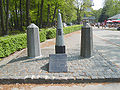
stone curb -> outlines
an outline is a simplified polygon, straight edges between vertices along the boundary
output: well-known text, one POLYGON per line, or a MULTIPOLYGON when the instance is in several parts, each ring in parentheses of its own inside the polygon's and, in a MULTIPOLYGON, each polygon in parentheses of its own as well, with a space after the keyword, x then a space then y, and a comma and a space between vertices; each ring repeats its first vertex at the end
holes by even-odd
POLYGON ((99 79, 75 79, 77 80, 73 79, 66 79, 68 80, 64 79, 59 80, 61 79, 41 79, 43 78, 39 79, 31 79, 27 78, 29 79, 0 79, 0 84, 17 84, 15 83, 24 84, 70 84, 75 83, 73 84, 77 83, 75 84, 84 83, 103 83, 107 82, 112 83, 120 82, 120 78, 113 78, 99 79))
POLYGON ((22 51, 18 51, 13 54, 9 56, 4 58, 4 59, 0 61, 0 66, 1 66, 5 65, 13 59, 17 58, 19 54, 20 55, 24 50, 26 50, 26 48, 24 49, 20 50, 22 51))

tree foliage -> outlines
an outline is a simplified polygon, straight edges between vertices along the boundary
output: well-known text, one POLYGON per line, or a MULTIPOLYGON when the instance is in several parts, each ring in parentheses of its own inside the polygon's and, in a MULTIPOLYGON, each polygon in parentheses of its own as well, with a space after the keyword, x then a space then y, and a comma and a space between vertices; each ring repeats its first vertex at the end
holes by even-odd
POLYGON ((78 0, 80 1, 84 1, 84 3, 79 4, 79 5, 80 8, 77 7, 78 5, 77 6, 76 0, 0 0, 0 29, 0 35, 6 35, 12 31, 16 30, 23 31, 25 30, 27 26, 31 23, 34 23, 41 28, 48 27, 56 26, 55 25, 57 20, 57 16, 58 10, 59 9, 61 10, 62 18, 63 18, 63 22, 76 22, 76 18, 79 19, 79 23, 82 17, 85 10, 85 8, 89 7, 90 2, 89 1, 91 0, 78 0), (78 11, 78 15, 77 13, 78 11))
POLYGON ((91 8, 92 4, 91 0, 76 0, 76 5, 77 17, 77 21, 78 25, 83 18, 82 17, 86 16, 86 17, 90 15, 90 12, 87 10, 90 9, 92 10, 92 8, 91 8))
POLYGON ((93 12, 97 12, 93 14, 97 17, 97 18, 99 22, 104 22, 104 20, 106 20, 110 17, 120 13, 120 1, 118 0, 105 0, 104 4, 103 9, 99 9, 99 10, 93 12))

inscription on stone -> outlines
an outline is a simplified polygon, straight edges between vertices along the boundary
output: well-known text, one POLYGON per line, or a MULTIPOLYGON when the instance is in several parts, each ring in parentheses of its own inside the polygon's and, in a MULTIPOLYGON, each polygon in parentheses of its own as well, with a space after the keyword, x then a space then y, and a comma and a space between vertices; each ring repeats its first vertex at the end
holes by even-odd
POLYGON ((67 55, 65 54, 50 54, 49 57, 49 72, 67 72, 67 55))
POLYGON ((58 35, 62 35, 61 29, 57 29, 58 31, 58 35))

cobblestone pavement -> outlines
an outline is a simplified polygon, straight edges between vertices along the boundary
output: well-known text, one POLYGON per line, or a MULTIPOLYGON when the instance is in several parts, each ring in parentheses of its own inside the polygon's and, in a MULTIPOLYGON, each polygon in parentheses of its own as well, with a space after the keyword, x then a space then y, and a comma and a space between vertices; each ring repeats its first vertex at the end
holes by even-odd
MULTIPOLYGON (((29 79, 29 78, 33 79, 37 79, 56 80, 102 80, 100 79, 105 80, 109 79, 113 80, 114 79, 119 80, 120 78, 120 67, 118 66, 110 59, 108 58, 112 58, 117 57, 114 55, 114 57, 111 55, 112 53, 112 51, 115 55, 114 48, 118 47, 114 45, 105 41, 106 40, 101 39, 102 36, 98 36, 101 35, 105 34, 107 35, 111 35, 112 31, 110 34, 106 34, 111 31, 107 31, 95 30, 94 33, 94 49, 93 56, 90 58, 84 58, 80 57, 80 31, 75 32, 71 34, 65 35, 65 42, 67 50, 67 55, 68 59, 67 63, 68 69, 68 73, 50 73, 48 72, 49 58, 49 54, 51 54, 55 53, 54 48, 54 44, 55 40, 49 40, 46 42, 50 44, 46 46, 45 42, 40 45, 44 48, 42 48, 42 58, 38 59, 28 59, 26 49, 20 54, 19 54, 17 58, 13 59, 6 64, 0 66, 0 80, 11 79, 29 79), (107 51, 109 55, 103 54, 104 50, 107 51), (110 55, 109 52, 111 53, 110 55), (108 44, 108 48, 107 46, 108 44), (112 47, 113 49, 111 49, 112 47)), ((119 52, 119 51, 117 52, 118 54, 119 52)), ((8 83, 11 81, 7 82, 8 83)), ((117 49, 118 51, 118 48, 117 49)))

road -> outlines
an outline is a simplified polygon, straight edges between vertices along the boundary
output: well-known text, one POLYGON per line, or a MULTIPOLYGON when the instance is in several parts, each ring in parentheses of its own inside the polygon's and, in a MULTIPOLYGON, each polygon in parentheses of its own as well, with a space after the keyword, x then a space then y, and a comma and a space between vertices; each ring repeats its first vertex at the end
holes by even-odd
POLYGON ((113 31, 107 30, 95 29, 93 33, 95 34, 93 34, 94 36, 94 48, 95 48, 105 56, 106 56, 106 58, 110 60, 110 61, 114 63, 118 66, 120 67, 120 56, 119 51, 120 53, 120 31, 113 31))

